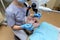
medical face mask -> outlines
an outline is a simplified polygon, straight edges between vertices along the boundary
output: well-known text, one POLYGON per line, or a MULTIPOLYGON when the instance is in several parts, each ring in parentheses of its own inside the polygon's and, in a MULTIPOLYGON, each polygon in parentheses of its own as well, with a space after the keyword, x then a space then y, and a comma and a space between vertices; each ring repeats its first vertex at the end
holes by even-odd
POLYGON ((18 2, 23 3, 27 2, 25 1, 27 0, 18 0, 18 2))

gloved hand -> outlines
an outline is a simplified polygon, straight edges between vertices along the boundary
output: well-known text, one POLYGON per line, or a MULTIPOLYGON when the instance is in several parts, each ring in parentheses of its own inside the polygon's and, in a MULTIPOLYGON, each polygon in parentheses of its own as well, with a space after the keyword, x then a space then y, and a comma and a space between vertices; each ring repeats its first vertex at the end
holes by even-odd
POLYGON ((34 12, 34 17, 38 18, 39 19, 40 19, 42 15, 40 14, 42 13, 37 13, 39 12, 35 13, 34 12))
POLYGON ((34 29, 33 25, 29 23, 30 24, 27 24, 21 25, 22 28, 27 30, 32 31, 34 29))

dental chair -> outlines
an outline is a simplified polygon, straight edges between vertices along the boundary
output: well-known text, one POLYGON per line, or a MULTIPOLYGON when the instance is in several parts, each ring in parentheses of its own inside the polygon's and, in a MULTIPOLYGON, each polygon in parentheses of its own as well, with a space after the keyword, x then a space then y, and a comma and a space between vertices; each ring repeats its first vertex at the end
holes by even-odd
POLYGON ((13 33, 11 28, 8 27, 6 23, 4 23, 4 18, 1 12, 0 13, 0 40, 14 40, 14 33, 13 33))

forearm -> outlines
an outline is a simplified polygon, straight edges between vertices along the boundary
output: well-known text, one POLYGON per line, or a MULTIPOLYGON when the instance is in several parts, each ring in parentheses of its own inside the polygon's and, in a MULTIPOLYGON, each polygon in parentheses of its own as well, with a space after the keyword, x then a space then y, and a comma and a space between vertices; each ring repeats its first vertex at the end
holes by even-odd
POLYGON ((21 26, 15 25, 11 28, 14 30, 22 30, 21 26))
POLYGON ((25 29, 30 31, 34 29, 33 25, 30 23, 26 23, 28 24, 21 25, 19 26, 15 25, 11 28, 14 30, 20 30, 25 29))

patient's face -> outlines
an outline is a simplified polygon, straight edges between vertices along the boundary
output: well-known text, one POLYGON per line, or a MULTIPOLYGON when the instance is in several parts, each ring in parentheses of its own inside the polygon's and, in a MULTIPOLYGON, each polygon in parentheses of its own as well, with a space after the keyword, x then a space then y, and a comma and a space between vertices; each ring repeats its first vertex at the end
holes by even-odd
POLYGON ((29 22, 27 23, 37 23, 38 21, 39 20, 35 17, 30 16, 30 18, 29 16, 27 21, 29 22))

